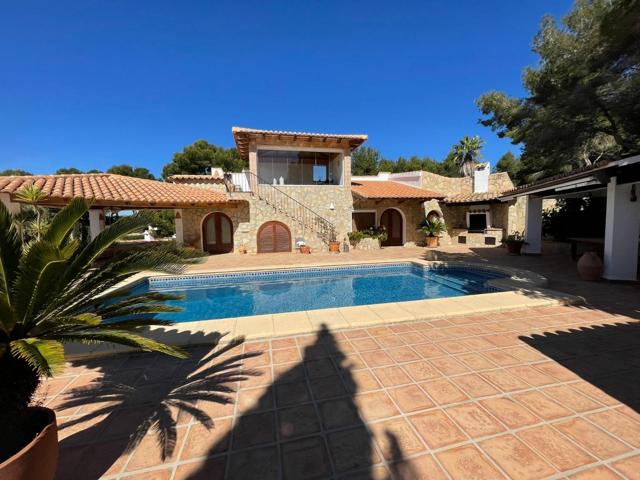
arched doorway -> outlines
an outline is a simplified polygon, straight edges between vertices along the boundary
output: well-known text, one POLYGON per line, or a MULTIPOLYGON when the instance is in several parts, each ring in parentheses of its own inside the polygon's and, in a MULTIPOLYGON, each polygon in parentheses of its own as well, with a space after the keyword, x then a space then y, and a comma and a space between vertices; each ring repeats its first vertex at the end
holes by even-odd
POLYGON ((441 217, 439 212, 435 210, 431 210, 427 215, 426 217, 429 221, 440 220, 441 220, 441 217))
POLYGON ((291 252, 291 234, 289 228, 283 223, 276 221, 270 221, 263 224, 259 229, 257 235, 257 247, 258 253, 291 252))
POLYGON ((396 209, 391 208, 384 211, 380 219, 380 226, 386 228, 388 237, 386 241, 382 242, 382 246, 402 246, 404 243, 404 224, 402 214, 396 209))
POLYGON ((214 212, 205 217, 202 224, 202 228, 203 250, 211 254, 227 253, 233 251, 233 224, 229 217, 223 213, 219 212, 214 212))

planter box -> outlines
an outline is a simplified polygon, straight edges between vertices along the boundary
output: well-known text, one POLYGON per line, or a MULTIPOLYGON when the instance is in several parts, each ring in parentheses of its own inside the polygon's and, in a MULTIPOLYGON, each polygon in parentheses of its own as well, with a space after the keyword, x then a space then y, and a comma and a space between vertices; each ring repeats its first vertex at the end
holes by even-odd
POLYGON ((375 238, 365 238, 353 246, 355 250, 379 250, 381 247, 379 239, 375 238))

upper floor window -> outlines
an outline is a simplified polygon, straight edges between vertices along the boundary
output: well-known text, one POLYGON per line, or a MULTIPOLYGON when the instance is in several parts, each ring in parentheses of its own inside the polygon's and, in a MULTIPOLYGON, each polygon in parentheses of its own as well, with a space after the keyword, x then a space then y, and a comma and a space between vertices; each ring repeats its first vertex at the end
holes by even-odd
POLYGON ((343 158, 341 152, 325 152, 285 150, 265 150, 259 149, 257 156, 258 175, 262 182, 289 185, 343 185, 343 158))

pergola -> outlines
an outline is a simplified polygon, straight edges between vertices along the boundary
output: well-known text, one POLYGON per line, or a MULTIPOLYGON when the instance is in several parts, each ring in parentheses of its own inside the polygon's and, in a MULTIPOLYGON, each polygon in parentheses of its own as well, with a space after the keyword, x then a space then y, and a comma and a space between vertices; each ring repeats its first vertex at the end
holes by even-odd
POLYGON ((11 213, 20 213, 20 204, 27 203, 19 194, 27 187, 33 185, 39 188, 45 197, 36 204, 51 207, 64 207, 74 198, 83 198, 91 202, 89 213, 90 235, 93 240, 105 227, 104 209, 134 210, 145 209, 171 209, 176 211, 175 223, 177 243, 183 243, 182 209, 197 208, 210 208, 226 204, 231 201, 224 192, 190 186, 111 174, 100 173, 95 174, 44 175, 26 176, 12 176, 0 177, 0 199, 11 213))
POLYGON ((530 254, 542 254, 542 201, 548 198, 554 199, 583 197, 589 194, 606 196, 606 221, 604 243, 604 269, 603 278, 610 280, 636 281, 638 273, 638 259, 640 228, 640 203, 637 198, 640 193, 640 154, 619 160, 600 163, 564 174, 543 179, 534 183, 522 186, 505 193, 501 198, 507 201, 521 196, 526 198, 525 244, 524 252, 530 254))

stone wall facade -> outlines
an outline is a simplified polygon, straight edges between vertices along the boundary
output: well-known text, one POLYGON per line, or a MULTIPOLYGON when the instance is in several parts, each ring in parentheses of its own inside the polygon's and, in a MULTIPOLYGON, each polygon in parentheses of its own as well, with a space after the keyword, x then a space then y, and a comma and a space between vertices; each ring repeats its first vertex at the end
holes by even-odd
MULTIPOLYGON (((424 218, 424 209, 421 202, 414 200, 409 200, 402 202, 398 200, 390 199, 379 201, 356 198, 353 204, 353 211, 365 210, 366 211, 375 211, 376 215, 376 224, 379 225, 381 217, 384 211, 390 208, 393 208, 401 212, 404 224, 404 246, 420 245, 424 244, 424 233, 417 231, 417 226, 424 218)), ((351 214, 349 214, 349 221, 351 224, 351 214)))

